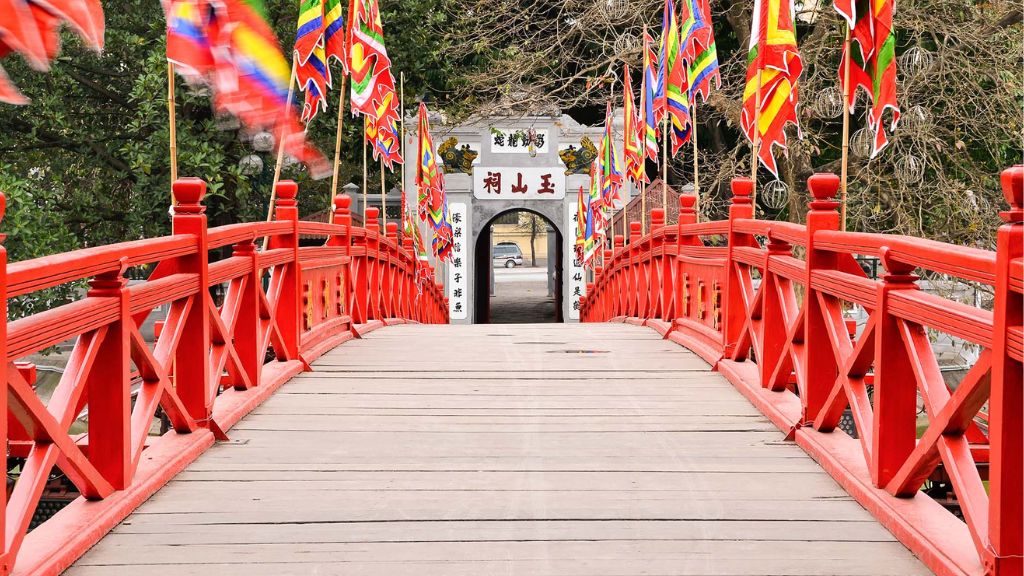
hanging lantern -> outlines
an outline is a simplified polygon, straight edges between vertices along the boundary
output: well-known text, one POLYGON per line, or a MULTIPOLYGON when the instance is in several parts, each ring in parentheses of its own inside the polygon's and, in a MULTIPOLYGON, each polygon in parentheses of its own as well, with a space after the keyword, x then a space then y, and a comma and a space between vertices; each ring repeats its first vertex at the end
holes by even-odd
POLYGON ((252 145, 255 150, 259 152, 266 152, 270 151, 274 148, 275 140, 273 135, 267 131, 261 131, 252 136, 252 145))
POLYGON ((632 33, 627 32, 618 36, 614 42, 614 49, 616 54, 622 59, 635 59, 641 55, 642 44, 639 37, 632 33))
POLYGON ((914 184, 919 182, 923 179, 925 166, 922 159, 912 154, 908 154, 896 162, 894 169, 894 174, 898 180, 905 184, 914 184))
POLYGON ((910 78, 915 77, 926 72, 934 65, 935 59, 935 54, 919 46, 914 46, 905 51, 898 59, 898 65, 905 75, 910 78))
POLYGON ((874 134, 870 128, 862 128, 853 133, 849 143, 851 152, 856 156, 862 158, 866 158, 870 157, 873 147, 874 134))
POLYGON ((788 187, 785 182, 779 180, 775 180, 765 185, 759 194, 759 198, 762 204, 767 208, 774 210, 780 210, 786 206, 788 199, 788 187))
POLYGON ((628 0, 598 0, 602 11, 606 18, 610 22, 617 22, 626 17, 630 13, 630 8, 628 0))
POLYGON ((264 164, 263 160, 257 155, 251 154, 241 158, 238 163, 240 174, 247 176, 252 176, 258 174, 263 170, 264 164))
POLYGON ((815 101, 813 106, 815 114, 820 118, 831 119, 839 117, 843 111, 843 96, 841 90, 836 86, 831 86, 821 91, 815 101))
POLYGON ((904 127, 911 130, 916 129, 927 128, 931 123, 932 118, 930 111, 919 105, 914 105, 901 115, 900 124, 904 127))

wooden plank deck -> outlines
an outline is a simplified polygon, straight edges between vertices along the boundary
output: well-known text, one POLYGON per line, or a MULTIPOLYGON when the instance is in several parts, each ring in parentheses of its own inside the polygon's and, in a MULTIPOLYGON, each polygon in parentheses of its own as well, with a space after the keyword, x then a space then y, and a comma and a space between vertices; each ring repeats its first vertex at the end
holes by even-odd
POLYGON ((479 576, 489 574, 546 575, 916 575, 930 572, 796 446, 790 443, 728 383, 694 355, 645 328, 611 324, 564 325, 397 326, 383 329, 328 353, 230 431, 230 441, 215 446, 96 545, 68 573, 74 575, 256 575, 479 576))

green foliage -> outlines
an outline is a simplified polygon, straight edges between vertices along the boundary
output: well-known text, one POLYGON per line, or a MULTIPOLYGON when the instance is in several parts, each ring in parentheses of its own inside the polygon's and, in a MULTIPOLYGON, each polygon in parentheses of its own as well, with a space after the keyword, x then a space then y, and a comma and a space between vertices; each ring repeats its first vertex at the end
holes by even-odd
MULTIPOLYGON (((8 234, 7 246, 13 262, 81 247, 169 234, 170 173, 165 22, 159 3, 128 0, 104 0, 106 39, 102 55, 84 48, 71 31, 64 30, 62 52, 47 73, 31 70, 16 54, 3 59, 2 65, 31 103, 23 108, 0 104, 0 189, 7 193, 10 207, 1 228, 8 234)), ((274 153, 260 153, 266 167, 263 175, 243 176, 238 160, 255 153, 247 137, 231 119, 215 118, 207 89, 186 86, 179 75, 176 80, 178 175, 200 177, 208 183, 207 210, 212 225, 265 218, 274 161, 274 153)), ((437 2, 421 0, 386 2, 382 12, 388 48, 396 70, 405 72, 407 113, 414 113, 414 103, 425 95, 444 92, 451 69, 430 26, 441 26, 446 13, 437 2)), ((358 147, 361 124, 345 112, 340 183, 362 182, 362 155, 358 147)), ((300 213, 307 214, 327 208, 331 179, 314 181, 298 167, 285 167, 281 176, 300 182, 300 213)), ((309 128, 309 136, 329 158, 333 155, 337 114, 338 90, 329 92, 330 110, 317 116, 309 128)), ((267 4, 268 17, 285 47, 290 49, 294 36, 297 1, 267 4)), ((368 189, 379 190, 379 170, 371 162, 368 189)), ((389 185, 397 185, 399 176, 389 174, 389 185)))

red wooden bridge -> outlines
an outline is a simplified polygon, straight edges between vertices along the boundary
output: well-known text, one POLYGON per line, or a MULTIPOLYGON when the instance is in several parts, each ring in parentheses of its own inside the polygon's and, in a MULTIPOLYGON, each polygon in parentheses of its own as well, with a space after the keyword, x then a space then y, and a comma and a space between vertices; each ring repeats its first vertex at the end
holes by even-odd
POLYGON ((1008 203, 994 252, 906 237, 838 231, 837 177, 814 175, 806 225, 753 219, 749 181, 737 179, 728 221, 696 223, 693 197, 680 196, 679 224, 667 226, 659 209, 647 236, 634 223, 628 245, 616 237, 582 303, 582 318, 602 325, 447 326, 444 291, 389 222, 382 232, 372 210, 363 226, 352 225, 348 197, 337 197, 329 224, 301 221, 293 182, 278 185, 275 221, 207 228, 199 179, 176 181, 172 235, 13 263, 0 262, 3 301, 86 280, 89 289, 75 302, 2 324, 0 342, 7 357, 4 434, 8 447, 2 572, 20 574, 481 574, 1021 574, 1024 551, 1024 327, 1024 165, 1001 175, 1008 203), (952 337, 979 352, 959 383, 947 385, 932 345, 935 334, 952 337), (73 340, 61 380, 47 398, 27 357, 73 340), (973 301, 922 289, 919 272, 981 287, 986 296, 973 301), (31 530, 34 514, 58 485, 81 496, 31 530), (854 258, 877 257, 884 271, 876 280, 854 258), (141 329, 158 308, 167 312, 150 338, 141 329))

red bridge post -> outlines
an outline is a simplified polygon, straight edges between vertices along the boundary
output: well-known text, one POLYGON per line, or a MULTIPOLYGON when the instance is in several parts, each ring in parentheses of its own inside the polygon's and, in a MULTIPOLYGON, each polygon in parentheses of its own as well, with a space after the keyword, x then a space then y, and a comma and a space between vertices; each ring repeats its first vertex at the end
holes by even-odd
MULTIPOLYGON (((726 283, 722 314, 723 320, 723 335, 724 357, 733 357, 745 323, 746 307, 744 288, 738 267, 735 261, 735 248, 741 244, 740 239, 746 236, 735 231, 735 222, 740 219, 752 219, 754 214, 751 198, 754 183, 748 178, 733 178, 731 185, 733 196, 729 211, 729 228, 726 267, 726 283)), ((741 351, 740 359, 746 358, 746 351, 741 351)), ((745 239, 742 244, 750 245, 745 239)))
POLYGON ((994 574, 1020 576, 1024 571, 1024 461, 1024 372, 1019 352, 1023 346, 1020 340, 1024 334, 1024 295, 1011 289, 1012 266, 1024 257, 1024 165, 1017 165, 1004 171, 1001 176, 1003 192, 1010 208, 999 215, 1006 223, 998 229, 993 334, 992 378, 989 405, 991 461, 990 466, 989 534, 991 546, 988 557, 984 558, 986 570, 994 574), (1018 357, 1011 356, 1011 329, 1016 336, 1018 357))
MULTIPOLYGON (((210 312, 212 304, 208 290, 208 251, 207 236, 208 224, 202 200, 206 192, 206 182, 197 178, 181 178, 172 185, 176 202, 172 219, 172 234, 177 235, 193 235, 196 239, 196 253, 178 259, 178 271, 197 275, 199 287, 184 323, 182 335, 174 356, 174 378, 177 394, 191 417, 201 426, 207 426, 211 416, 214 393, 209 388, 213 379, 219 386, 219 377, 212 379, 209 370, 209 362, 198 360, 208 358, 210 353, 210 312)), ((121 373, 126 379, 129 372, 126 367, 121 373)), ((90 406, 96 396, 90 395, 90 406)))
MULTIPOLYGON (((2 314, 0 318, 0 357, 6 360, 8 349, 7 342, 8 338, 7 327, 8 312, 7 307, 7 253, 3 243, 6 239, 6 234, 0 233, 0 306, 2 306, 2 314)), ((7 532, 12 529, 6 522, 6 513, 0 516, 0 538, 4 539, 5 544, 0 547, 0 574, 8 574, 12 567, 14 559, 8 553, 9 546, 5 543, 10 541, 7 532)), ((8 420, 8 406, 7 393, 0 394, 0 425, 0 442, 6 447, 9 441, 8 420)), ((5 194, 0 191, 0 223, 5 215, 7 202, 5 194)), ((8 502, 8 489, 0 491, 0 509, 6 511, 8 502)), ((0 376, 0 383, 6 391, 8 387, 6 370, 0 376)))
POLYGON ((300 344, 300 336, 302 332, 302 298, 301 275, 299 258, 298 211, 296 198, 298 190, 297 184, 289 179, 278 183, 276 188, 275 221, 288 221, 291 225, 287 234, 272 237, 269 243, 269 249, 288 249, 291 253, 290 262, 281 266, 280 282, 282 286, 276 310, 276 323, 280 332, 284 350, 274 350, 280 360, 291 360, 299 358, 300 344))
POLYGON ((338 293, 337 300, 342 308, 342 312, 352 318, 353 312, 351 307, 352 283, 351 275, 352 265, 352 222, 350 208, 352 200, 347 194, 340 194, 333 197, 331 221, 334 225, 344 226, 344 233, 340 235, 332 235, 326 240, 326 245, 341 247, 344 255, 348 257, 348 261, 340 269, 336 280, 338 293))
POLYGON ((825 317, 827 313, 818 297, 818 290, 813 288, 812 277, 815 270, 833 270, 837 268, 837 256, 835 252, 817 249, 815 241, 815 233, 824 230, 839 230, 838 202, 834 200, 840 185, 840 179, 834 174, 814 174, 808 180, 808 186, 812 197, 806 222, 806 253, 804 271, 804 284, 806 291, 804 302, 804 321, 802 361, 806 380, 803 405, 803 421, 808 422, 815 420, 828 398, 838 375, 838 363, 832 350, 825 317))
POLYGON ((640 288, 639 279, 639 266, 638 262, 640 257, 641 222, 634 221, 629 224, 630 233, 628 250, 627 283, 627 291, 628 304, 625 312, 625 316, 630 317, 637 316, 639 309, 640 288))

